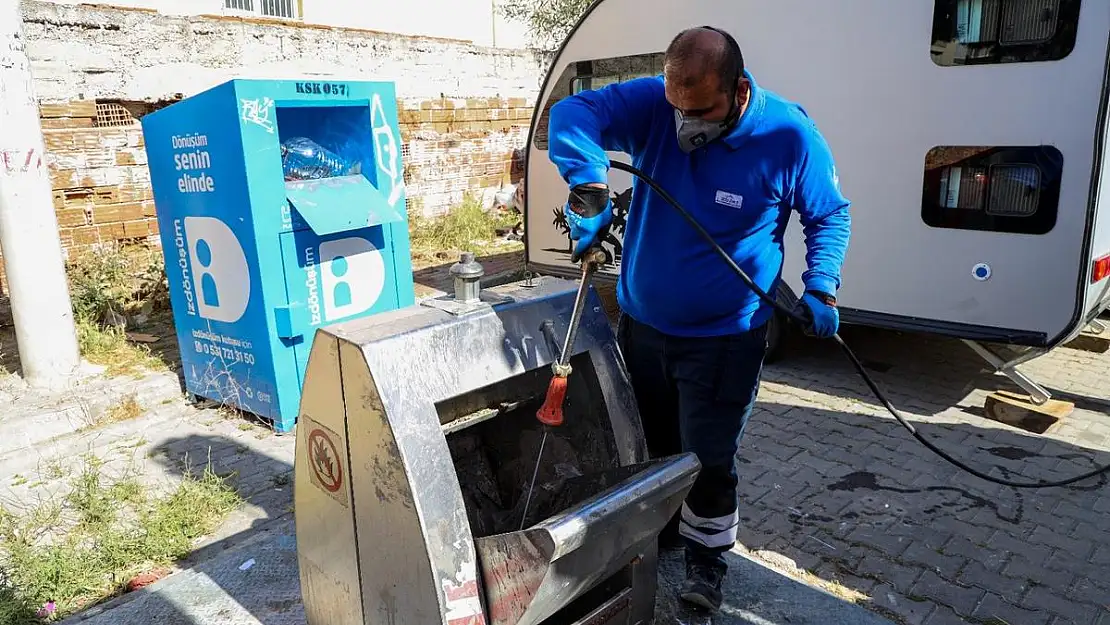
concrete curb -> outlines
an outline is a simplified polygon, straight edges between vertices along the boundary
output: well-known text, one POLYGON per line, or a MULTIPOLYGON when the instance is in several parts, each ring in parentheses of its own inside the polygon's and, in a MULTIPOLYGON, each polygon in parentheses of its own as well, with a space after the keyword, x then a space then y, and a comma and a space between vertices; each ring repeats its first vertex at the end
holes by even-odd
POLYGON ((47 393, 28 391, 25 395, 0 399, 12 402, 14 410, 5 413, 0 421, 0 460, 15 453, 26 453, 50 441, 75 434, 92 425, 113 405, 132 395, 146 411, 182 396, 181 388, 175 373, 150 373, 139 379, 118 377, 94 376, 77 381, 71 388, 64 391, 47 393))
POLYGON ((172 427, 175 422, 181 419, 186 410, 184 403, 174 402, 148 409, 142 416, 92 429, 81 431, 76 430, 43 440, 29 447, 17 447, 0 454, 0 478, 7 478, 16 475, 34 473, 42 459, 73 459, 93 449, 104 449, 127 440, 142 436, 147 432, 172 427))

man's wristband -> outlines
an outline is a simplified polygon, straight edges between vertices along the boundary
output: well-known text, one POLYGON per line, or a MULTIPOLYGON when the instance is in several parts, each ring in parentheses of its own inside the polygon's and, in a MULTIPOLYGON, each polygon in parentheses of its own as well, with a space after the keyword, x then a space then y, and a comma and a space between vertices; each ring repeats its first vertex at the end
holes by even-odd
POLYGON ((603 213, 609 201, 609 192, 607 187, 599 187, 584 185, 580 185, 571 189, 568 203, 572 211, 583 218, 591 218, 603 213))
POLYGON ((819 291, 812 290, 808 290, 805 292, 827 305, 835 308, 837 305, 836 297, 830 294, 819 291))

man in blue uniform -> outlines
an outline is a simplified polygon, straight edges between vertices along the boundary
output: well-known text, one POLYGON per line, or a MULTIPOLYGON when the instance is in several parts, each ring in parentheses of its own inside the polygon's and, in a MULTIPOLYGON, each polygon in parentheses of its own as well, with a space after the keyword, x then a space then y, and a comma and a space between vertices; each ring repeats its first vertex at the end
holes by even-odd
MULTIPOLYGON (((797 306, 812 319, 808 332, 824 338, 836 333, 839 319, 834 303, 850 233, 849 202, 841 193, 831 150, 801 106, 757 85, 734 39, 719 29, 700 27, 681 32, 667 48, 663 76, 634 79, 560 100, 550 111, 549 155, 571 189, 565 212, 576 245, 572 257, 576 263, 612 220, 606 150, 628 153, 635 166, 653 177, 686 208, 762 289, 772 293, 781 276, 784 234, 791 211, 798 212, 806 240, 808 269, 802 275, 805 288, 797 306)), ((735 455, 757 394, 767 343, 767 323, 774 310, 757 298, 679 213, 637 179, 627 219, 617 296, 622 313, 618 334, 653 457, 692 450, 704 467, 680 512, 660 540, 681 538, 686 550, 687 580, 679 594, 684 600, 716 611, 727 566, 722 555, 735 544, 738 524, 735 455)))

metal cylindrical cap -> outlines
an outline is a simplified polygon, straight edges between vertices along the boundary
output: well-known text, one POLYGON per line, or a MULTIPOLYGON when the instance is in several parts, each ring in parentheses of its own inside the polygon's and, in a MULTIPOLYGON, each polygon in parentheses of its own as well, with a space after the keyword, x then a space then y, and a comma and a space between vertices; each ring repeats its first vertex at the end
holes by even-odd
POLYGON ((484 269, 482 265, 476 261, 474 253, 470 252, 463 252, 460 256, 460 260, 450 268, 450 272, 453 276, 465 279, 475 279, 484 276, 484 269))
POLYGON ((458 263, 454 264, 449 270, 454 280, 455 297, 458 302, 473 303, 480 300, 480 280, 484 273, 484 268, 475 259, 475 255, 470 252, 463 252, 458 263))

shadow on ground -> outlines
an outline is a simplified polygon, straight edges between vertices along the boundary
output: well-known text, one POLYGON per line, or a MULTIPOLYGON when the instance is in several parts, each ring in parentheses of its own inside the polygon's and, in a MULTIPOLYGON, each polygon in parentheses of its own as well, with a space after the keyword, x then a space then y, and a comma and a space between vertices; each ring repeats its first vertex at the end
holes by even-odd
MULTIPOLYGON (((1106 473, 1065 488, 1019 489, 994 484, 964 473, 927 449, 884 412, 837 346, 826 342, 794 340, 784 359, 764 371, 765 388, 740 452, 742 524, 740 543, 789 556, 802 568, 871 596, 877 604, 911 623, 932 622, 1097 623, 1110 616, 1110 584, 1107 580, 1110 499, 1106 473)), ((1086 473, 1110 462, 1110 422, 1105 357, 1068 349, 1020 367, 1060 398, 1075 402, 1076 410, 1040 436, 985 419, 981 401, 989 390, 1018 390, 1008 379, 996 374, 965 345, 950 339, 846 327, 843 337, 866 364, 875 380, 925 437, 958 459, 994 477, 1020 481, 1059 480, 1086 473)))
POLYGON ((146 335, 146 340, 142 341, 131 340, 130 342, 144 347, 150 350, 151 354, 163 362, 171 370, 178 373, 180 378, 182 368, 178 341, 174 324, 172 311, 164 310, 152 314, 147 320, 140 324, 133 324, 127 328, 133 337, 146 335), (150 342, 151 338, 156 339, 150 342))
POLYGON ((205 561, 251 537, 253 533, 292 518, 293 505, 292 494, 293 467, 287 462, 254 450, 240 442, 219 436, 193 435, 168 441, 152 450, 153 458, 166 468, 166 473, 180 478, 188 469, 195 475, 203 471, 209 461, 214 472, 227 478, 227 482, 245 501, 244 510, 232 515, 224 525, 221 533, 202 543, 181 565, 185 567, 205 561))
POLYGON ((221 436, 193 435, 169 440, 151 450, 150 457, 166 469, 166 474, 179 478, 189 472, 196 476, 210 464, 213 471, 226 478, 244 500, 244 506, 227 519, 218 533, 205 540, 186 558, 176 564, 180 571, 156 584, 114 599, 64 621, 113 625, 157 623, 161 625, 217 625, 246 623, 267 625, 304 624, 294 550, 292 543, 292 467, 289 463, 254 450, 238 441, 221 436), (291 564, 283 559, 292 547, 293 553, 291 564), (252 560, 249 567, 239 568, 247 560, 252 560))

